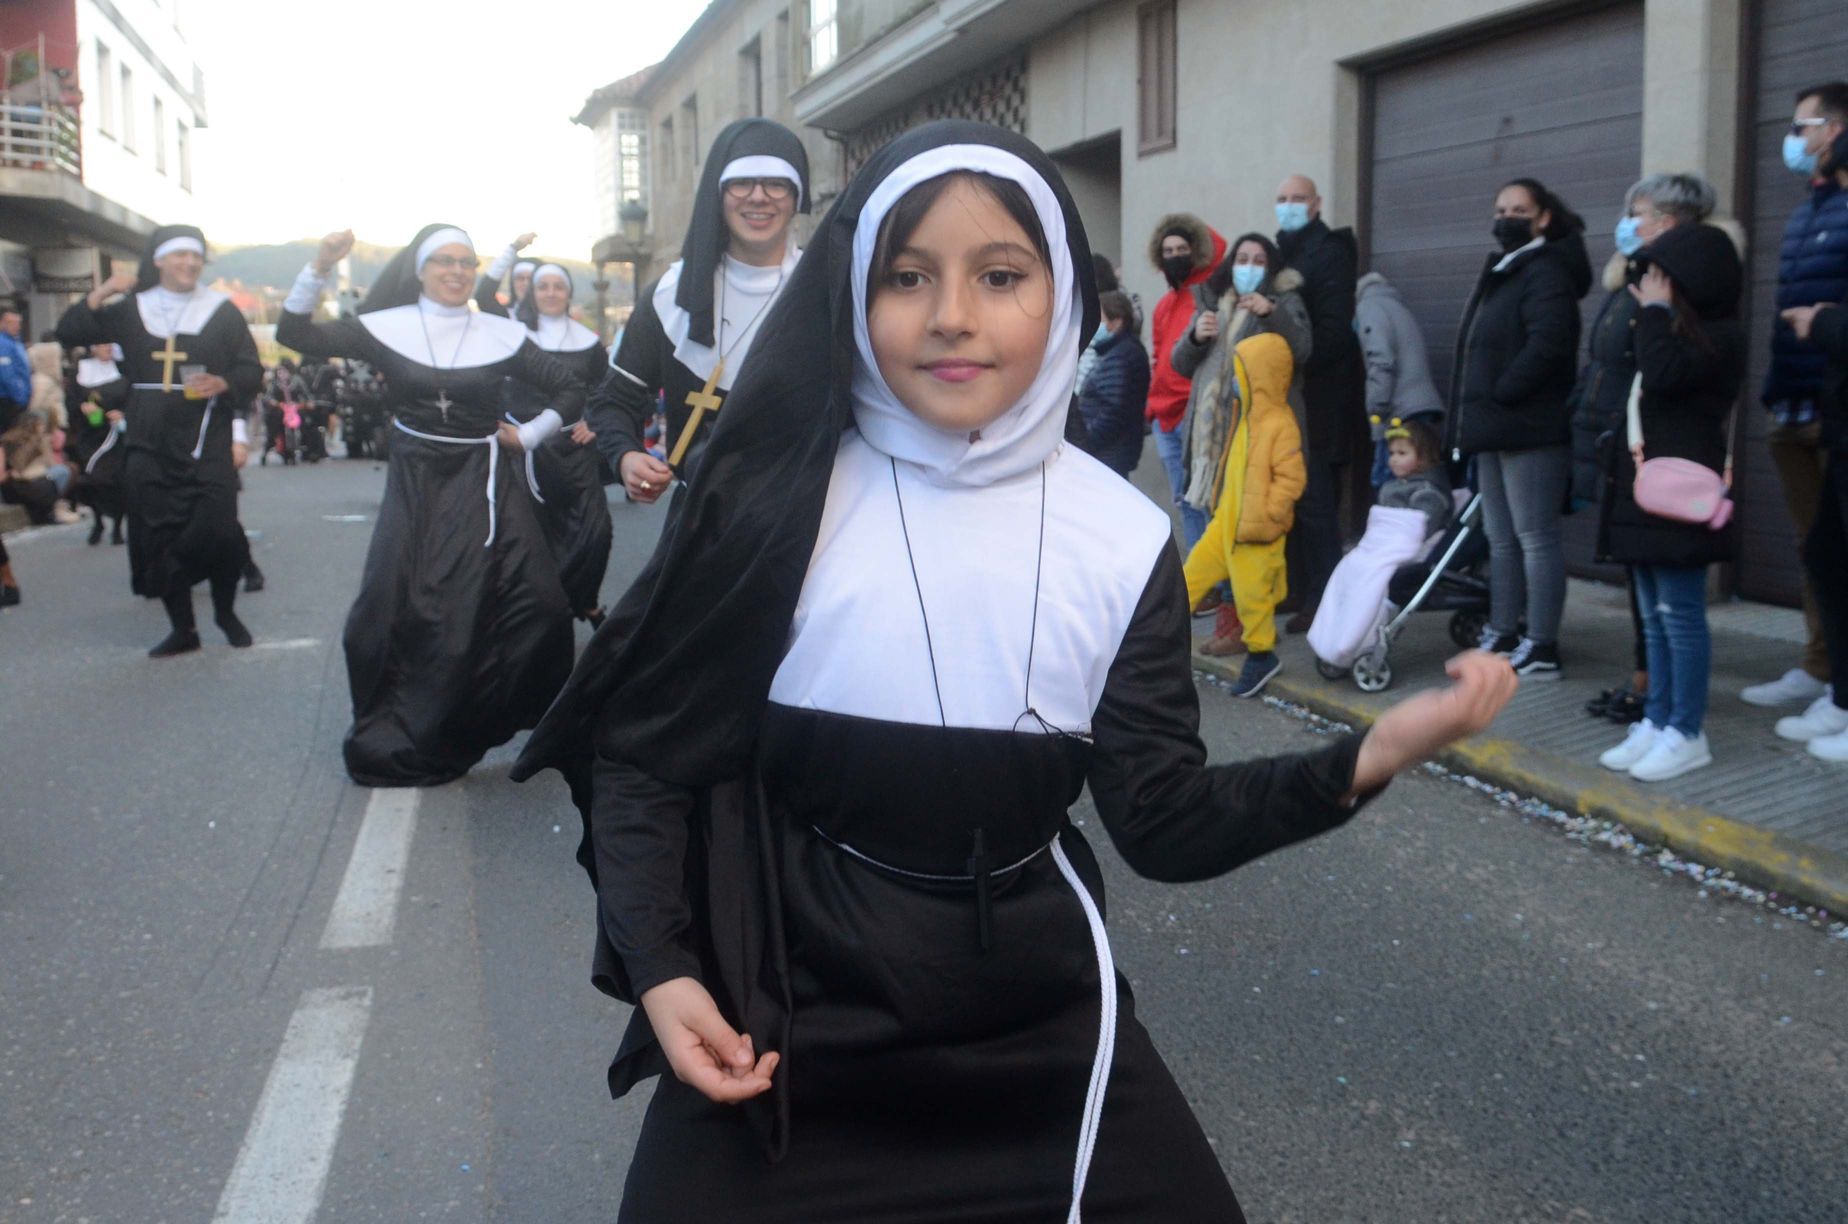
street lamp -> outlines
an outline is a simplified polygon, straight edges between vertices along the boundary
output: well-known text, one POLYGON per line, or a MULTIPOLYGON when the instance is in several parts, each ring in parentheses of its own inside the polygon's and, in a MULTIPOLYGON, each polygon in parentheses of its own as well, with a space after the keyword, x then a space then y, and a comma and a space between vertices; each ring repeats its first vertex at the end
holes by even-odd
POLYGON ((597 246, 598 278, 594 286, 598 295, 599 331, 606 312, 606 292, 610 284, 602 272, 604 258, 627 263, 631 266, 632 304, 639 298, 640 284, 646 253, 644 243, 647 233, 648 210, 638 199, 630 198, 622 203, 618 211, 619 232, 597 246))

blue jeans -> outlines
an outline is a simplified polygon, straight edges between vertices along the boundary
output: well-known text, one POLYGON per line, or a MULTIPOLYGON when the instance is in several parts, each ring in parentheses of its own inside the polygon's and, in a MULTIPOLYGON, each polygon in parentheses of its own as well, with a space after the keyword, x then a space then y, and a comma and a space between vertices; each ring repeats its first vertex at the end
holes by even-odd
POLYGON ((1205 512, 1181 501, 1188 477, 1183 466, 1182 441, 1182 429, 1178 424, 1172 432, 1164 432, 1158 422, 1152 430, 1158 454, 1168 477, 1175 505, 1179 507, 1182 521, 1182 557, 1186 557, 1204 533, 1207 522, 1205 512))
POLYGON ((1711 640, 1706 610, 1706 566, 1635 566, 1633 571, 1638 604, 1641 610, 1650 684, 1644 707, 1645 717, 1658 728, 1672 727, 1690 739, 1701 733, 1708 701, 1711 654, 1711 640))

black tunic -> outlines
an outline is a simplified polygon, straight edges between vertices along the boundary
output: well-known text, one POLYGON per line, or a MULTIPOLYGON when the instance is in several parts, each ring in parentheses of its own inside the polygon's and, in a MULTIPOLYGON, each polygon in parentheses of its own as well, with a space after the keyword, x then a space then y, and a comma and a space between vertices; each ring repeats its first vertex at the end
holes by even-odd
MULTIPOLYGON (((584 415, 597 435, 596 446, 613 472, 620 473, 620 459, 629 452, 646 452, 645 432, 657 409, 657 394, 665 401, 666 431, 662 440, 663 453, 670 453, 691 415, 688 396, 702 392, 706 382, 674 357, 674 343, 665 332, 654 306, 654 287, 646 288, 626 325, 614 362, 591 393, 584 415)), ((682 475, 691 469, 716 421, 717 411, 706 413, 675 474, 682 475)), ((722 402, 727 390, 715 386, 712 393, 722 402)))
MULTIPOLYGON (((581 446, 570 437, 569 429, 561 429, 527 457, 530 474, 542 501, 541 518, 559 570, 560 578, 574 612, 583 613, 600 606, 599 595, 608 565, 613 531, 605 489, 603 462, 595 444, 581 446)), ((595 386, 609 370, 607 350, 598 342, 586 348, 545 352, 578 375, 586 386, 595 386)), ((553 404, 542 394, 525 384, 511 380, 506 385, 508 414, 518 421, 531 420, 553 404)))
POLYGON ((567 424, 578 415, 584 392, 576 376, 536 348, 512 322, 479 315, 472 326, 512 329, 500 360, 443 370, 395 350, 354 319, 323 323, 285 311, 278 322, 277 342, 308 356, 358 358, 384 373, 395 424, 389 447, 388 479, 360 590, 346 622, 344 641, 354 716, 344 744, 346 767, 356 783, 374 786, 433 785, 460 777, 493 747, 535 724, 570 671, 573 651, 570 609, 529 493, 520 457, 503 454, 492 438, 501 419, 502 380, 512 378, 541 388, 567 424))
POLYGON ((58 341, 67 347, 118 344, 123 354, 119 365, 130 387, 125 412, 123 479, 127 499, 132 587, 139 594, 157 598, 202 580, 235 581, 248 557, 248 544, 237 519, 238 478, 232 452, 232 422, 260 389, 263 371, 251 332, 238 310, 223 296, 202 324, 190 326, 189 311, 181 312, 171 346, 177 355, 169 382, 157 354, 169 348, 166 340, 155 340, 145 325, 135 295, 128 295, 93 312, 83 300, 70 307, 58 322, 58 341), (229 391, 211 399, 190 400, 180 388, 180 365, 197 366, 228 381, 229 391))

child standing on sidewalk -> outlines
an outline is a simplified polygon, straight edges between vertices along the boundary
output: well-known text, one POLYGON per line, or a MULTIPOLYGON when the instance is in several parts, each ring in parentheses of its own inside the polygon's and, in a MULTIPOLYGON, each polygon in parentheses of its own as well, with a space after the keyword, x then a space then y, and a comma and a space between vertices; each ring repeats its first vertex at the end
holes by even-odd
POLYGON ((1282 666, 1275 653, 1275 609, 1287 593, 1285 544, 1306 479, 1300 432, 1287 398, 1294 368, 1288 343, 1275 333, 1261 333, 1241 341, 1233 351, 1238 393, 1223 465, 1222 492, 1212 519, 1184 565, 1190 606, 1195 606, 1208 590, 1229 578, 1249 654, 1232 694, 1239 697, 1255 697, 1282 666))

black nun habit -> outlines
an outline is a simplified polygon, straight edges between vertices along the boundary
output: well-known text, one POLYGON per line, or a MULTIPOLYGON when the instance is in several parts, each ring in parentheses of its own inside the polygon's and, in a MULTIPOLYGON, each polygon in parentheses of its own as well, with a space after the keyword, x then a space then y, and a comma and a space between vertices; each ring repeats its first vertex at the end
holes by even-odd
MULTIPOLYGON (((1098 864, 1066 813, 1088 781, 1104 828, 1135 870, 1168 881, 1204 879, 1344 823, 1359 740, 1349 736, 1308 754, 1208 767, 1199 738, 1184 584, 1166 513, 1062 437, 1079 346, 1097 324, 1092 262, 1078 214, 1053 164, 1026 139, 986 125, 948 120, 909 131, 875 155, 834 205, 770 320, 653 559, 599 632, 514 770, 561 767, 588 808, 587 864, 600 888, 596 984, 626 1001, 671 978, 695 977, 759 1053, 781 1052, 770 1093, 733 1110, 664 1075, 646 1117, 625 1190, 621 1219, 1087 1221, 1221 1224, 1242 1218, 1216 1157, 1142 1026, 1108 949, 1098 864), (925 426, 879 376, 866 329, 867 274, 881 219, 910 188, 953 171, 994 175, 1023 189, 1051 250, 1054 313, 1041 370, 1021 402, 974 438, 925 426)), ((666 1064, 639 1008, 608 1076, 617 1095, 666 1064)))
POLYGON ((653 285, 645 287, 625 329, 611 368, 592 394, 586 413, 611 471, 619 473, 622 455, 646 449, 643 436, 656 410, 657 393, 665 398, 664 452, 679 476, 691 471, 727 395, 743 369, 773 302, 788 284, 801 253, 791 233, 781 266, 757 268, 726 255, 730 234, 724 218, 723 183, 735 178, 794 178, 796 211, 810 212, 809 170, 805 148, 793 132, 770 120, 755 118, 736 121, 720 131, 708 153, 681 255, 653 285), (698 404, 706 405, 690 438, 681 440, 698 404))
POLYGON ((497 440, 506 379, 532 387, 548 404, 518 429, 529 454, 578 414, 585 394, 581 379, 534 344, 523 326, 510 319, 437 303, 422 295, 422 263, 440 247, 470 240, 454 227, 431 225, 386 266, 356 317, 317 323, 310 318, 325 284, 310 264, 302 271, 283 306, 276 340, 306 356, 356 359, 383 373, 393 422, 387 482, 358 594, 343 632, 354 719, 343 744, 347 769, 357 783, 372 786, 435 785, 461 776, 490 749, 535 723, 569 672, 574 646, 569 605, 537 514, 522 456, 505 453, 497 440))

